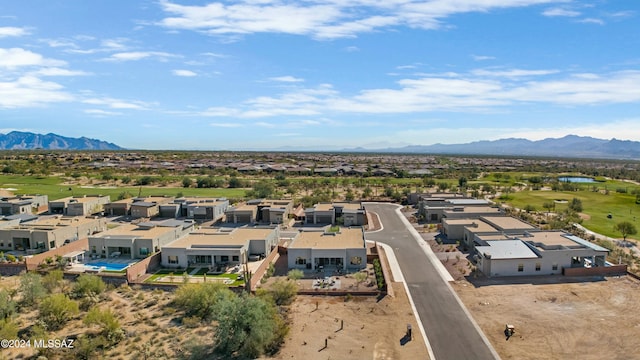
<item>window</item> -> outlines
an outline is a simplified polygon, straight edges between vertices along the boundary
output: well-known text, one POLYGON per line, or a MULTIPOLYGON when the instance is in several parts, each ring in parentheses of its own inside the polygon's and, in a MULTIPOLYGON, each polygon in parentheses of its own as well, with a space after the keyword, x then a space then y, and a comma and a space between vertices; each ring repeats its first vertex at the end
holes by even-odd
POLYGON ((523 272, 524 270, 524 265, 522 264, 518 264, 518 272, 523 272))
POLYGON ((94 254, 96 253, 96 246, 91 246, 91 253, 94 254))
POLYGON ((352 265, 361 265, 362 261, 362 257, 357 256, 353 256, 352 258, 351 256, 350 263, 352 265))
POLYGON ((232 261, 237 262, 239 261, 239 256, 235 255, 233 256, 232 257, 232 261))
POLYGON ((540 271, 541 269, 541 263, 536 263, 535 270, 536 271, 540 271))
POLYGON ((51 249, 55 248, 55 241, 50 241, 49 246, 50 250, 51 249))
POLYGON ((306 258, 299 257, 297 258, 295 263, 299 265, 305 265, 307 260, 306 258))
POLYGON ((224 255, 222 256, 221 257, 221 262, 228 262, 229 260, 229 256, 224 255))
POLYGON ((168 263, 171 264, 178 264, 178 257, 176 256, 168 256, 168 263))
POLYGON ((140 248, 139 251, 140 256, 147 256, 149 253, 149 249, 147 248, 140 248))
POLYGON ((553 264, 552 266, 552 270, 558 270, 558 264, 553 264))

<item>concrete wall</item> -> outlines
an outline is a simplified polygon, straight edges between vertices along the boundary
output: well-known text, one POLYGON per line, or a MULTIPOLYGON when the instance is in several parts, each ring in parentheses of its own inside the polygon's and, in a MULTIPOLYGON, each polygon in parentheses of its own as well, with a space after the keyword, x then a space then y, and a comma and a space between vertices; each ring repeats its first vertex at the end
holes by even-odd
POLYGON ((627 270, 627 265, 623 264, 622 265, 604 266, 595 267, 589 268, 579 267, 581 268, 563 268, 563 275, 568 276, 589 276, 604 275, 602 276, 611 275, 625 275, 627 270))
POLYGON ((251 276, 250 285, 251 290, 254 291, 262 278, 266 272, 266 271, 270 264, 276 262, 280 255, 278 251, 278 247, 275 247, 272 252, 267 255, 262 264, 256 270, 251 276))
POLYGON ((145 276, 145 274, 154 271, 160 267, 161 253, 157 253, 127 268, 126 273, 126 278, 129 283, 135 283, 140 280, 141 282, 145 276))
POLYGON ((27 270, 26 264, 24 262, 22 263, 4 263, 0 264, 0 275, 3 276, 12 276, 20 274, 22 272, 27 270))

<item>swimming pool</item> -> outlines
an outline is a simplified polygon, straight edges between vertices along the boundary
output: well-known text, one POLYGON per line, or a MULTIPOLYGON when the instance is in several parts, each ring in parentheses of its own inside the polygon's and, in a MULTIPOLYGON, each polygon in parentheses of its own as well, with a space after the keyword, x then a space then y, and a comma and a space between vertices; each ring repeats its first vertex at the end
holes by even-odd
POLYGON ((90 262, 92 263, 88 263, 84 266, 94 270, 99 270, 100 268, 104 268, 104 270, 111 271, 121 271, 125 269, 131 265, 130 263, 119 263, 99 262, 90 262))

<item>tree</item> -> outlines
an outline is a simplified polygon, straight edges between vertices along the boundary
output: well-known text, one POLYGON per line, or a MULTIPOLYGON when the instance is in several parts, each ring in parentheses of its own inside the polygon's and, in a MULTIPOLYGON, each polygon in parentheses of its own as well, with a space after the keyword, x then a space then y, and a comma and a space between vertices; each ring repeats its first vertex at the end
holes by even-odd
POLYGON ((265 180, 261 180, 253 185, 253 189, 247 192, 247 196, 251 197, 260 198, 268 198, 272 196, 275 192, 275 188, 273 184, 269 181, 265 180))
MULTIPOLYGON (((16 310, 16 301, 14 301, 12 295, 9 290, 5 289, 0 289, 0 320, 6 320, 14 314, 16 310)), ((11 337, 3 337, 3 339, 8 339, 11 337)))
POLYGON ((184 177, 182 180, 182 185, 184 188, 188 188, 191 187, 193 182, 191 178, 188 177, 184 177))
POLYGON ((629 235, 634 235, 638 232, 634 224, 630 222, 626 221, 623 221, 618 223, 614 226, 614 230, 619 232, 623 235, 623 240, 626 241, 626 237, 629 235))
POLYGON ((81 274, 76 280, 73 291, 76 297, 81 297, 95 295, 99 295, 105 290, 106 286, 102 279, 99 276, 90 274, 81 274))
POLYGON ((22 304, 26 306, 32 306, 38 303, 42 297, 46 295, 46 290, 42 284, 41 280, 41 276, 35 273, 27 273, 22 275, 20 281, 20 291, 22 295, 22 304))
POLYGON ((304 277, 304 273, 302 270, 298 269, 291 269, 287 274, 288 279, 296 281, 304 277))
POLYGON ((458 184, 460 188, 465 188, 467 184, 468 181, 466 177, 463 176, 458 179, 458 184))
POLYGON ((258 294, 262 297, 267 297, 271 299, 275 304, 279 306, 286 305, 290 305, 296 297, 297 293, 298 287, 295 282, 284 281, 282 280, 277 280, 267 288, 260 288, 258 294))
POLYGON ((59 269, 54 269, 47 273, 42 279, 42 283, 48 292, 49 293, 53 293, 57 288, 61 286, 63 279, 63 271, 59 269))
POLYGON ((551 201, 545 201, 542 206, 547 210, 547 215, 551 210, 555 209, 555 202, 551 201))
POLYGON ((366 272, 358 271, 360 272, 355 273, 353 276, 356 281, 356 285, 358 288, 360 284, 366 280, 368 276, 366 272))
POLYGON ((568 203, 568 208, 576 212, 582 212, 583 209, 581 200, 577 198, 573 198, 569 204, 568 203))
POLYGON ((115 314, 109 309, 102 310, 98 307, 94 307, 88 312, 83 321, 84 324, 89 326, 94 325, 102 326, 102 334, 110 345, 114 345, 123 339, 125 334, 115 314))
POLYGON ((39 307, 40 317, 47 326, 48 330, 58 330, 68 321, 79 312, 79 308, 78 303, 72 300, 66 294, 52 294, 43 299, 39 307))
POLYGON ((219 301, 235 296, 224 284, 215 282, 206 282, 208 283, 188 284, 183 284, 176 290, 174 302, 177 307, 185 311, 188 316, 197 316, 204 320, 211 320, 214 316, 215 308, 219 301))
POLYGON ((273 306, 267 301, 259 297, 251 296, 246 293, 240 296, 233 296, 220 302, 216 318, 218 325, 214 335, 216 351, 227 357, 234 355, 240 358, 257 358, 266 353, 275 351, 288 331, 286 324, 273 306))
POLYGON ((17 324, 10 319, 0 319, 0 339, 17 339, 18 337, 19 328, 17 324))

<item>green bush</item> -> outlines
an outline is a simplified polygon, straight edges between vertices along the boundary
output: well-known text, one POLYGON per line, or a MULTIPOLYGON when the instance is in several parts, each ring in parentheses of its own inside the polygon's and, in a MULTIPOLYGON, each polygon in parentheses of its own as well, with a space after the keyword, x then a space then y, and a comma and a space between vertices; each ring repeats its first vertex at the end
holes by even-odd
POLYGON ((106 286, 102 279, 96 275, 87 274, 83 274, 78 277, 74 286, 74 291, 75 296, 80 297, 91 295, 99 295, 105 290, 106 286))

